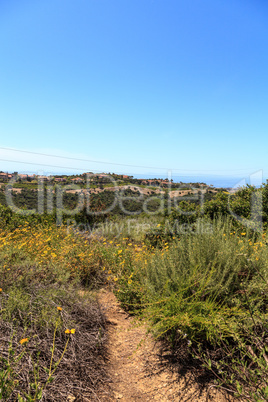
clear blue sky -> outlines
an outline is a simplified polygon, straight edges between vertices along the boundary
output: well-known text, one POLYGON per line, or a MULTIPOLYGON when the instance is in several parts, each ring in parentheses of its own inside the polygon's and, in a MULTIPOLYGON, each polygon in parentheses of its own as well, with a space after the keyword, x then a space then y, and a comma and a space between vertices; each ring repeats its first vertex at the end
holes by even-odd
POLYGON ((91 170, 133 173, 152 172, 151 167, 164 168, 153 171, 165 174, 165 168, 178 169, 177 174, 189 171, 209 174, 248 175, 261 168, 268 177, 268 4, 263 0, 65 0, 1 0, 0 8, 0 146, 23 150, 106 162, 105 164, 48 157, 0 149, 0 158, 15 162, 0 161, 0 170, 34 171, 43 169, 47 172, 61 171, 56 166, 63 166, 62 171, 91 170), (109 165, 108 162, 133 165, 138 167, 109 165), (28 162, 33 164, 19 164, 14 161, 28 162), (137 166, 149 166, 148 170, 137 166))

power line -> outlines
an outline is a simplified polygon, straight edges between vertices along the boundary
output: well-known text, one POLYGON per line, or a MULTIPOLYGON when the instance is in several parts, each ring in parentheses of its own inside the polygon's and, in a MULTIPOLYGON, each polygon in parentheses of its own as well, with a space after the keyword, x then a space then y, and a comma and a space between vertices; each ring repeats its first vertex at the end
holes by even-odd
MULTIPOLYGON (((85 162, 95 163, 109 165, 129 167, 139 168, 146 169, 153 169, 169 171, 184 172, 192 172, 197 173, 197 170, 185 169, 175 169, 160 167, 143 166, 127 164, 117 163, 111 162, 107 162, 96 160, 69 157, 38 152, 17 149, 13 148, 5 147, 0 147, 0 149, 5 150, 18 152, 36 155, 50 157, 58 158, 68 160, 80 161, 85 162)), ((235 172, 244 172, 249 170, 247 169, 210 169, 212 170, 207 169, 203 169, 202 172, 228 172, 226 171, 235 172)), ((61 166, 56 166, 44 164, 32 163, 28 164, 47 166, 54 167, 59 167, 61 166)), ((64 168, 78 170, 84 170, 82 169, 72 168, 68 167, 61 167, 64 168)), ((17 163, 23 163, 22 161, 17 163)), ((254 170, 256 169, 251 169, 254 170)))
MULTIPOLYGON (((100 173, 99 170, 95 170, 91 168, 90 169, 80 168, 71 167, 67 166, 63 166, 47 164, 38 163, 21 161, 15 160, 4 159, 0 158, 0 161, 16 163, 28 165, 40 166, 45 167, 49 167, 62 169, 75 170, 80 172, 84 172, 86 170, 96 173, 100 173)), ((120 172, 112 172, 115 174, 121 175, 124 173, 120 172)), ((139 175, 138 172, 137 175, 139 175)), ((148 174, 150 175, 149 172, 148 174)))
MULTIPOLYGON (((44 166, 53 168, 66 169, 71 170, 75 170, 81 172, 86 170, 84 169, 77 168, 66 166, 61 166, 57 165, 45 164, 30 162, 21 161, 17 161, 6 159, 4 159, 0 158, 0 161, 16 163, 27 165, 41 166, 44 167, 44 166)), ((191 179, 192 182, 194 179, 193 175, 179 174, 180 179, 191 179)), ((202 180, 207 180, 207 178, 203 175, 205 174, 198 174, 199 179, 203 176, 204 176, 202 180)), ((87 169, 94 173, 99 173, 99 171, 92 169, 87 169)), ((131 175, 135 177, 140 175, 137 172, 136 174, 132 172, 131 175)), ((214 176, 218 178, 218 179, 223 178, 224 178, 224 176, 216 175, 214 176)), ((122 175, 122 172, 114 172, 114 174, 122 175)), ((55 174, 67 174, 65 173, 61 173, 57 172, 59 173, 52 173, 55 174)), ((153 176, 153 174, 148 174, 149 176, 153 176)))
POLYGON ((51 157, 53 157, 70 160, 87 162, 94 163, 105 164, 119 166, 132 167, 136 168, 151 169, 170 170, 168 168, 154 167, 145 166, 141 166, 126 164, 119 163, 107 162, 95 160, 77 158, 69 157, 62 156, 36 152, 16 149, 4 147, 0 147, 0 149, 13 151, 36 155, 51 157))
MULTIPOLYGON (((0 161, 11 162, 15 163, 31 165, 40 166, 52 167, 54 168, 67 169, 80 171, 84 171, 86 169, 80 169, 72 167, 60 166, 53 165, 47 164, 35 163, 31 162, 19 161, 15 160, 17 161, 6 159, 0 159, 0 161)), ((93 170, 91 171, 96 172, 98 172, 99 171, 93 170)))

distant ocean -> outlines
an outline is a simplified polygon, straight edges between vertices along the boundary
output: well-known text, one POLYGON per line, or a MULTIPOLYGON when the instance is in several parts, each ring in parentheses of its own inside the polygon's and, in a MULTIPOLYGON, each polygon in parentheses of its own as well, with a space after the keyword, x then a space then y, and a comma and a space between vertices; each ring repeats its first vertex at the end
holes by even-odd
MULTIPOLYGON (((247 177, 230 176, 208 175, 184 175, 178 176, 180 175, 175 175, 170 177, 175 182, 192 183, 201 182, 219 188, 230 188, 241 187, 247 184, 251 184, 257 186, 257 187, 261 184, 259 180, 254 182, 254 179, 247 177)), ((156 178, 164 179, 168 177, 167 176, 156 174, 152 174, 148 175, 145 174, 141 175, 135 175, 136 178, 147 178, 151 179, 156 178)), ((263 179, 263 182, 267 181, 263 179)))
MULTIPOLYGON (((177 172, 170 176, 172 180, 177 183, 204 183, 208 185, 212 185, 216 188, 236 188, 244 186, 247 184, 250 184, 258 187, 265 183, 267 179, 263 177, 263 172, 264 171, 260 170, 248 176, 244 176, 218 175, 214 175, 198 174, 198 172, 195 174, 184 174, 178 175, 177 172)), ((125 174, 140 179, 164 179, 168 178, 168 173, 154 173, 150 172, 146 173, 133 173, 129 171, 119 172, 114 172, 117 174, 125 174)), ((58 172, 57 174, 77 174, 77 172, 70 173, 66 172, 58 172)), ((108 171, 104 173, 109 174, 108 171)), ((22 173, 28 173, 27 171, 22 173)))

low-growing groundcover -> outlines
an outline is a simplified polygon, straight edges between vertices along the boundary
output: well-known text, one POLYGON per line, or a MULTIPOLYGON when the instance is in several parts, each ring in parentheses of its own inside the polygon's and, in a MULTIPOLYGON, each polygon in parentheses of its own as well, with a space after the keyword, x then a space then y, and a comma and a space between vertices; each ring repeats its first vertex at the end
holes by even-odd
POLYGON ((106 342, 105 319, 92 292, 82 290, 82 283, 89 283, 94 290, 104 277, 101 269, 97 269, 100 262, 97 258, 92 262, 91 269, 85 270, 88 253, 88 242, 68 234, 66 229, 48 225, 32 227, 26 223, 15 229, 2 229, 0 236, 0 387, 0 401, 35 401, 39 400, 50 401, 63 401, 70 397, 81 401, 87 398, 93 401, 97 394, 107 389, 108 376, 104 363, 106 352, 106 342), (83 257, 83 252, 87 249, 87 256, 83 257))
POLYGON ((48 299, 39 294, 40 289, 32 288, 30 299, 17 301, 15 294, 1 294, 2 309, 6 304, 17 303, 12 313, 14 318, 16 311, 19 317, 13 321, 0 320, 1 341, 0 380, 0 392, 1 400, 8 401, 15 401, 20 396, 22 401, 36 401, 41 399, 45 401, 58 401, 67 400, 68 396, 73 396, 80 400, 86 397, 93 400, 95 393, 103 388, 102 383, 107 381, 107 374, 103 363, 105 354, 105 322, 97 304, 93 300, 87 303, 80 301, 77 296, 73 299, 68 292, 63 296, 48 299), (52 326, 53 319, 46 321, 49 311, 42 312, 44 323, 40 328, 39 318, 29 306, 23 311, 19 309, 27 303, 39 305, 46 302, 46 309, 50 309, 51 316, 56 311, 54 324, 57 330, 52 326), (57 310, 55 301, 61 301, 62 311, 57 310), (37 298, 42 297, 42 302, 37 298))

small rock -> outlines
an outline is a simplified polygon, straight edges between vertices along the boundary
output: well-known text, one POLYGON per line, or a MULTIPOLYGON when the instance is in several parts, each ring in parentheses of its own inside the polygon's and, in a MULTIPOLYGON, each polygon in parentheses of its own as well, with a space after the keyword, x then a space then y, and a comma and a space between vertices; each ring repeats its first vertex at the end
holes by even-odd
POLYGON ((122 399, 123 397, 123 395, 118 393, 115 393, 115 398, 118 399, 122 399))
POLYGON ((74 402, 76 398, 76 397, 70 394, 69 396, 68 394, 67 401, 70 402, 74 402))
POLYGON ((110 319, 106 321, 108 322, 106 323, 114 325, 118 325, 118 321, 117 321, 114 319, 110 319))

